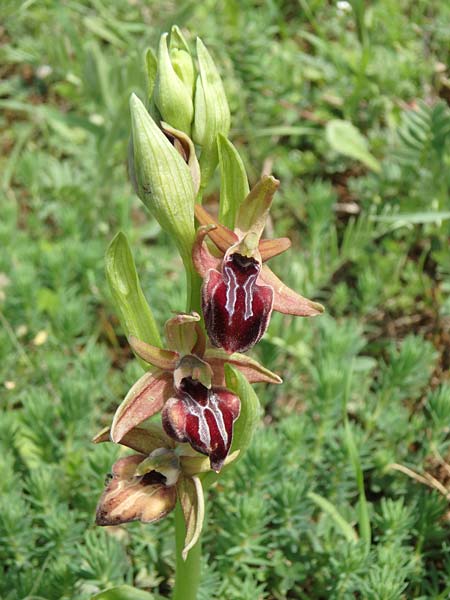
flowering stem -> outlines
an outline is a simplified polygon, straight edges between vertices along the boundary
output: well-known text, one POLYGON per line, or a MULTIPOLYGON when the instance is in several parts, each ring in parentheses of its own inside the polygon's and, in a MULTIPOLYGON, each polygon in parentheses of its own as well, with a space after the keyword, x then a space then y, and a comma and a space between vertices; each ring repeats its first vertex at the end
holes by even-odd
POLYGON ((187 312, 195 311, 201 315, 201 291, 202 279, 195 270, 192 263, 188 267, 185 263, 187 282, 187 312))
MULTIPOLYGON (((183 513, 179 502, 177 502, 175 510, 176 565, 174 591, 172 600, 196 600, 198 587, 200 582, 201 560, 201 537, 198 541, 190 550, 186 559, 187 560, 183 560, 182 553, 185 543, 186 528, 183 513)), ((187 301, 186 312, 196 311, 201 314, 201 290, 202 280, 196 272, 190 260, 184 262, 187 280, 187 301)))
POLYGON ((184 547, 185 533, 185 526, 184 519, 181 507, 178 501, 175 511, 176 549, 176 570, 175 585, 172 600, 196 600, 198 587, 200 582, 201 558, 201 537, 189 552, 185 562, 182 557, 182 551, 184 547))

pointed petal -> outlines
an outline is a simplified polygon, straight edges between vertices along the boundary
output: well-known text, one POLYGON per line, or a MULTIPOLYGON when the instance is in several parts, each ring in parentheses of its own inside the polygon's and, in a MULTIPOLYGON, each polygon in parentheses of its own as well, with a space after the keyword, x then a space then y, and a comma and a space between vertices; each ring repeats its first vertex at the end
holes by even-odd
POLYGON ((225 388, 216 387, 209 390, 197 382, 185 380, 185 390, 176 397, 170 398, 165 405, 162 414, 163 426, 167 434, 179 442, 189 442, 194 449, 209 456, 212 470, 219 472, 226 458, 231 445, 233 430, 233 424, 239 415, 240 407, 240 402, 238 397, 225 388))
POLYGON ((212 231, 216 230, 216 225, 206 225, 198 228, 192 250, 192 259, 195 268, 202 278, 204 278, 210 269, 220 269, 221 259, 213 256, 208 249, 204 241, 206 235, 210 235, 212 231))
POLYGON ((100 431, 93 437, 91 441, 96 444, 104 442, 108 442, 111 441, 110 436, 110 427, 105 427, 100 431))
POLYGON ((210 270, 202 288, 202 305, 206 328, 210 339, 213 345, 221 347, 228 353, 243 352, 250 348, 259 341, 267 328, 272 310, 273 298, 273 291, 271 287, 255 283, 261 270, 258 262, 251 258, 246 258, 237 253, 229 256, 223 265, 223 275, 217 271, 210 270))
POLYGON ((172 391, 172 376, 170 373, 158 372, 155 373, 147 372, 134 384, 117 410, 114 416, 111 428, 111 440, 116 443, 120 442, 128 432, 148 418, 160 411, 163 406, 165 401, 170 395, 172 391))
POLYGON ((264 239, 260 241, 259 245, 259 249, 261 256, 262 261, 264 262, 271 258, 280 254, 284 252, 290 248, 291 244, 290 238, 285 238, 268 239, 264 239))
POLYGON ((318 315, 324 311, 324 307, 320 304, 303 297, 288 287, 265 265, 263 265, 259 279, 263 283, 272 287, 274 292, 274 297, 273 310, 286 314, 309 317, 318 315))
MULTIPOLYGON (((153 423, 144 423, 139 426, 132 429, 121 438, 120 444, 130 448, 140 453, 147 455, 158 448, 170 448, 174 447, 174 443, 172 439, 168 437, 159 424, 153 423)), ((96 443, 108 442, 112 441, 110 435, 110 427, 106 427, 95 436, 92 441, 96 443)))
POLYGON ((205 360, 210 364, 214 374, 213 381, 213 385, 225 385, 224 365, 227 363, 232 365, 241 371, 250 383, 256 383, 260 382, 278 384, 282 383, 282 379, 279 376, 268 369, 255 360, 246 355, 240 353, 228 354, 224 351, 220 349, 211 349, 206 350, 205 360))
POLYGON ((182 477, 177 486, 177 491, 181 506, 185 522, 186 533, 182 555, 183 560, 186 560, 189 550, 196 544, 200 537, 203 525, 205 512, 203 488, 199 477, 182 477))
POLYGON ((201 225, 213 225, 217 226, 215 230, 210 231, 209 236, 217 247, 224 253, 226 252, 228 248, 239 241, 238 236, 232 231, 219 223, 200 205, 196 203, 195 208, 195 217, 201 225))
POLYGON ((96 525, 116 525, 130 521, 139 520, 146 523, 150 523, 161 519, 174 508, 176 501, 176 486, 168 487, 158 481, 158 474, 150 473, 140 477, 135 476, 136 467, 145 459, 145 455, 134 455, 122 458, 112 466, 112 477, 102 495, 97 506, 96 515, 96 525))
POLYGON ((131 335, 128 340, 134 352, 147 363, 165 371, 169 371, 174 370, 178 361, 179 357, 178 353, 172 351, 159 348, 146 343, 131 335))

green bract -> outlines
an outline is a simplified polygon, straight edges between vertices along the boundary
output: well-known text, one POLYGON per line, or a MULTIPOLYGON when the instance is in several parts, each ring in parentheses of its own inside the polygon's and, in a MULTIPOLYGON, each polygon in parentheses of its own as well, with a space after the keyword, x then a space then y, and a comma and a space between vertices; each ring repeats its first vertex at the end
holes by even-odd
POLYGON ((233 229, 235 225, 236 215, 242 202, 249 193, 249 185, 244 165, 240 156, 233 144, 223 135, 219 134, 217 139, 218 149, 219 164, 221 179, 220 198, 219 221, 228 228, 233 229))
POLYGON ((136 270, 133 256, 127 238, 123 233, 119 232, 109 245, 105 257, 107 279, 113 299, 120 317, 121 324, 127 337, 132 335, 159 347, 161 342, 153 314, 144 296, 136 270))
POLYGON ((141 200, 158 221, 163 229, 172 236, 186 265, 190 265, 190 260, 191 249, 194 238, 194 212, 195 192, 190 169, 181 156, 153 120, 142 103, 133 93, 130 100, 132 132, 134 175, 136 190, 141 200))

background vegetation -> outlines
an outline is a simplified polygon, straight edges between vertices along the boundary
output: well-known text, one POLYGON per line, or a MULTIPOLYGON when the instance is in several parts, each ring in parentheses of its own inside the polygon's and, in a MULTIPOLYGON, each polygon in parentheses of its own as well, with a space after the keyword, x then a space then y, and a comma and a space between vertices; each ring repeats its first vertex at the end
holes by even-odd
MULTIPOLYGON (((166 598, 172 583, 174 554, 171 518, 157 525, 103 529, 92 526, 96 502, 117 449, 107 445, 95 447, 88 441, 107 421, 140 370, 121 333, 105 282, 103 256, 107 244, 119 227, 132 239, 140 276, 161 325, 171 310, 183 309, 183 280, 173 246, 135 198, 127 179, 125 157, 129 131, 128 98, 132 90, 144 97, 143 51, 174 23, 203 38, 221 68, 233 115, 231 138, 244 157, 252 184, 265 167, 283 181, 270 225, 277 235, 291 235, 295 248, 272 264, 297 290, 326 304, 327 315, 310 321, 275 315, 257 355, 284 378, 283 386, 257 389, 264 406, 262 425, 246 458, 212 490, 201 600, 227 600, 448 598, 450 594, 449 489, 450 349, 450 252, 449 245, 450 123, 449 96, 450 5, 442 0, 328 2, 317 0, 239 0, 191 2, 72 0, 4 0, 0 6, 0 170, 1 202, 0 233, 0 596, 6 600, 91 598, 99 589, 126 582, 166 598)), ((217 202, 219 180, 210 185, 208 202, 217 202)))

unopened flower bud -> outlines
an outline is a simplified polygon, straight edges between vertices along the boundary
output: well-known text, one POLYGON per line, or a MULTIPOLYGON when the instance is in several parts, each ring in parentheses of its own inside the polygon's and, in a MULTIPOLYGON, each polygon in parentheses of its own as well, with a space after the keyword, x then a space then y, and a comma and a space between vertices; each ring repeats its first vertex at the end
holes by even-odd
POLYGON ((154 91, 154 100, 163 120, 176 129, 183 131, 189 135, 190 133, 193 114, 192 88, 177 74, 171 61, 167 44, 167 32, 161 36, 158 53, 158 63, 156 81, 154 91))
POLYGON ((158 221, 163 229, 172 236, 184 261, 190 261, 190 254, 194 236, 194 212, 195 194, 192 176, 189 167, 178 152, 153 120, 140 100, 133 94, 130 100, 132 131, 134 176, 137 192, 141 200, 158 221))
POLYGON ((217 139, 218 134, 228 135, 230 125, 230 113, 227 100, 221 78, 213 60, 202 42, 198 37, 197 42, 197 54, 199 66, 199 75, 197 79, 195 99, 195 113, 193 127, 193 141, 202 146, 202 152, 200 158, 200 164, 202 176, 202 187, 204 187, 214 171, 218 162, 217 139))
POLYGON ((194 94, 195 82, 195 69, 188 45, 178 26, 173 26, 171 30, 169 46, 169 52, 171 61, 174 69, 178 76, 185 84, 191 92, 191 98, 194 94))

